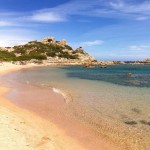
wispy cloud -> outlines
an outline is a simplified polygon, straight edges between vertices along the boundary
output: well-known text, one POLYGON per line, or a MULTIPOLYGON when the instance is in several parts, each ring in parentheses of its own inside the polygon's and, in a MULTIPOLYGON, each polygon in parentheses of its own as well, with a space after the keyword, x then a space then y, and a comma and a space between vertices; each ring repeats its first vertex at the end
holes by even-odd
POLYGON ((94 7, 98 2, 98 0, 95 0, 93 3, 92 1, 87 3, 87 1, 85 0, 73 0, 75 1, 71 1, 67 3, 62 4, 52 8, 43 9, 33 12, 29 18, 33 21, 50 22, 60 22, 68 20, 69 17, 73 15, 88 15, 84 12, 86 12, 90 9, 93 9, 94 7))
POLYGON ((130 2, 125 0, 111 0, 107 1, 103 0, 94 0, 87 3, 87 1, 85 0, 74 0, 76 1, 71 1, 67 3, 54 7, 55 8, 43 9, 35 12, 31 15, 31 19, 32 19, 35 21, 57 22, 60 21, 66 21, 70 16, 75 15, 89 16, 92 17, 92 16, 97 17, 109 17, 116 18, 121 17, 119 18, 134 19, 140 21, 146 20, 150 18, 150 2, 145 0, 139 3, 139 2, 131 0, 130 2))
POLYGON ((28 42, 28 41, 35 40, 37 35, 37 32, 31 31, 33 30, 17 29, 13 29, 1 30, 0 28, 0 39, 3 39, 1 40, 0 41, 0 47, 12 46, 17 45, 24 44, 28 42))
POLYGON ((146 16, 140 16, 136 18, 136 20, 141 21, 150 19, 150 17, 146 16))
POLYGON ((143 13, 146 12, 147 10, 149 10, 149 2, 145 2, 144 0, 142 3, 137 3, 137 1, 134 1, 134 2, 132 0, 130 2, 129 1, 128 2, 124 0, 113 0, 108 3, 110 6, 111 9, 113 9, 113 10, 118 10, 122 12, 125 12, 125 13, 135 13, 135 12, 140 12, 140 13, 143 12, 143 13), (135 4, 134 2, 136 2, 135 4), (147 6, 148 6, 148 7, 147 6))
POLYGON ((0 27, 5 26, 11 26, 13 24, 7 21, 0 21, 0 27))
POLYGON ((78 44, 84 47, 94 46, 101 45, 105 42, 101 40, 96 40, 94 41, 80 42, 82 43, 78 44))
POLYGON ((144 44, 142 45, 133 45, 129 46, 129 49, 132 51, 145 51, 149 50, 150 52, 150 44, 144 44))
POLYGON ((17 12, 8 12, 10 11, 6 12, 1 12, 0 10, 0 27, 8 27, 21 26, 25 25, 23 22, 23 13, 17 12))
MULTIPOLYGON (((69 20, 72 16, 76 15, 94 17, 100 17, 121 18, 132 19, 136 20, 141 21, 150 19, 150 2, 146 0, 144 0, 140 3, 136 1, 132 0, 130 2, 125 0, 107 0, 109 1, 103 0, 94 0, 87 3, 87 1, 85 0, 72 0, 72 1, 56 6, 52 8, 47 8, 38 10, 34 10, 31 12, 19 13, 21 12, 0 12, 0 16, 1 20, 8 22, 21 22, 20 24, 24 24, 24 22, 33 22, 31 23, 38 22, 44 22, 48 23, 56 22, 60 22, 69 20)), ((11 23, 12 27, 15 24, 11 23)))
POLYGON ((118 12, 122 15, 124 14, 131 15, 131 16, 136 18, 136 20, 140 20, 138 21, 149 19, 150 13, 150 2, 146 0, 144 0, 141 2, 131 0, 129 3, 129 1, 127 2, 124 0, 114 0, 109 3, 111 7, 111 8, 114 12, 118 12))
POLYGON ((62 22, 66 20, 65 16, 61 15, 61 14, 50 11, 44 10, 43 11, 39 11, 35 12, 32 16, 28 17, 29 19, 29 20, 33 21, 44 22, 62 22))

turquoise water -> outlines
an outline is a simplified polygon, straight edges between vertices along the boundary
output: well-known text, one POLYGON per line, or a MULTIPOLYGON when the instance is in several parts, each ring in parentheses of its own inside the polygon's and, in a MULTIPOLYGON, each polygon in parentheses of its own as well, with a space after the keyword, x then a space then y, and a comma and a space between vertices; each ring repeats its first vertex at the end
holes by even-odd
POLYGON ((104 69, 99 69, 101 68, 97 67, 93 69, 84 69, 81 67, 73 67, 75 68, 69 67, 65 67, 61 69, 65 69, 70 71, 67 74, 67 76, 71 78, 76 77, 76 78, 92 80, 103 81, 112 83, 120 85, 128 86, 145 87, 150 87, 150 66, 142 65, 117 65, 115 66, 110 66, 104 69), (131 73, 131 75, 130 76, 127 74, 131 73))
POLYGON ((149 143, 150 135, 150 66, 142 65, 117 65, 113 66, 108 66, 108 68, 102 68, 98 67, 90 69, 79 66, 54 67, 36 68, 25 70, 12 74, 11 75, 11 79, 19 81, 25 83, 57 88, 67 94, 66 105, 64 109, 66 116, 70 116, 83 122, 83 124, 89 125, 90 127, 94 128, 101 134, 105 136, 115 140, 123 145, 127 145, 126 149, 133 149, 146 150, 150 148, 150 141, 149 143), (127 73, 131 73, 130 77, 127 73))

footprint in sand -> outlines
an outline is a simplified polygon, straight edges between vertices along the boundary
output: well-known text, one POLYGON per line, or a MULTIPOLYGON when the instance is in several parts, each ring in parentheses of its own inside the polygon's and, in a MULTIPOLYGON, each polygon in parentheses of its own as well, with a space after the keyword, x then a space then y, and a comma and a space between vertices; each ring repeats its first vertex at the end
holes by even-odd
POLYGON ((52 140, 47 136, 43 136, 40 141, 37 145, 37 147, 39 147, 45 144, 50 141, 52 140))

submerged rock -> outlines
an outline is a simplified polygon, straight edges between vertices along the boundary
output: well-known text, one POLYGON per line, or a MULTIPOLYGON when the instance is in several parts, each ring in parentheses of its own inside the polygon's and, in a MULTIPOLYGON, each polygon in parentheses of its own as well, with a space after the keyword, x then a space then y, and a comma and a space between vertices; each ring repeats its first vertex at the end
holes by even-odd
POLYGON ((138 114, 142 113, 140 112, 142 111, 136 108, 132 108, 131 110, 136 113, 138 114))
POLYGON ((145 125, 149 125, 150 127, 150 120, 149 122, 145 120, 140 120, 140 123, 145 125))
POLYGON ((132 125, 136 125, 137 123, 138 122, 134 121, 130 120, 132 121, 124 121, 125 124, 132 125))
POLYGON ((127 73, 127 76, 130 77, 132 76, 132 73, 127 73))

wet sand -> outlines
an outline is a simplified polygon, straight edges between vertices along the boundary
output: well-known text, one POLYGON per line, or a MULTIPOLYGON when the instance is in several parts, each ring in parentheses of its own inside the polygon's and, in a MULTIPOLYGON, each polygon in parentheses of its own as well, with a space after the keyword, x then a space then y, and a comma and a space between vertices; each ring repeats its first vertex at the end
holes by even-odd
POLYGON ((64 132, 64 131, 56 127, 54 124, 47 121, 22 108, 20 108, 14 105, 6 99, 3 98, 3 95, 10 91, 9 90, 9 89, 1 87, 0 90, 0 116, 1 114, 0 123, 0 148, 3 150, 16 150, 16 148, 20 150, 32 150, 36 149, 38 150, 61 149, 73 149, 77 150, 79 149, 83 149, 78 142, 67 136, 64 132))
MULTIPOLYGON (((30 85, 23 85, 19 83, 15 83, 9 82, 8 86, 10 89, 0 86, 0 113, 2 116, 0 120, 0 128, 1 132, 0 139, 0 147, 4 150, 12 150, 17 148, 21 150, 36 149, 51 150, 55 149, 59 149, 63 150, 69 149, 73 150, 80 149, 114 150, 119 149, 110 141, 108 141, 100 136, 96 135, 88 128, 79 122, 70 118, 65 117, 65 106, 67 105, 63 96, 57 93, 54 93, 51 88, 46 89, 44 86, 43 88, 30 85), (17 94, 17 88, 20 88, 19 92, 17 94), (63 109, 60 109, 60 106, 63 106, 63 109), (11 101, 7 100, 10 99, 11 101)), ((3 72, 9 72, 9 69, 8 69, 3 72)), ((10 69, 11 71, 15 69, 10 69)))

